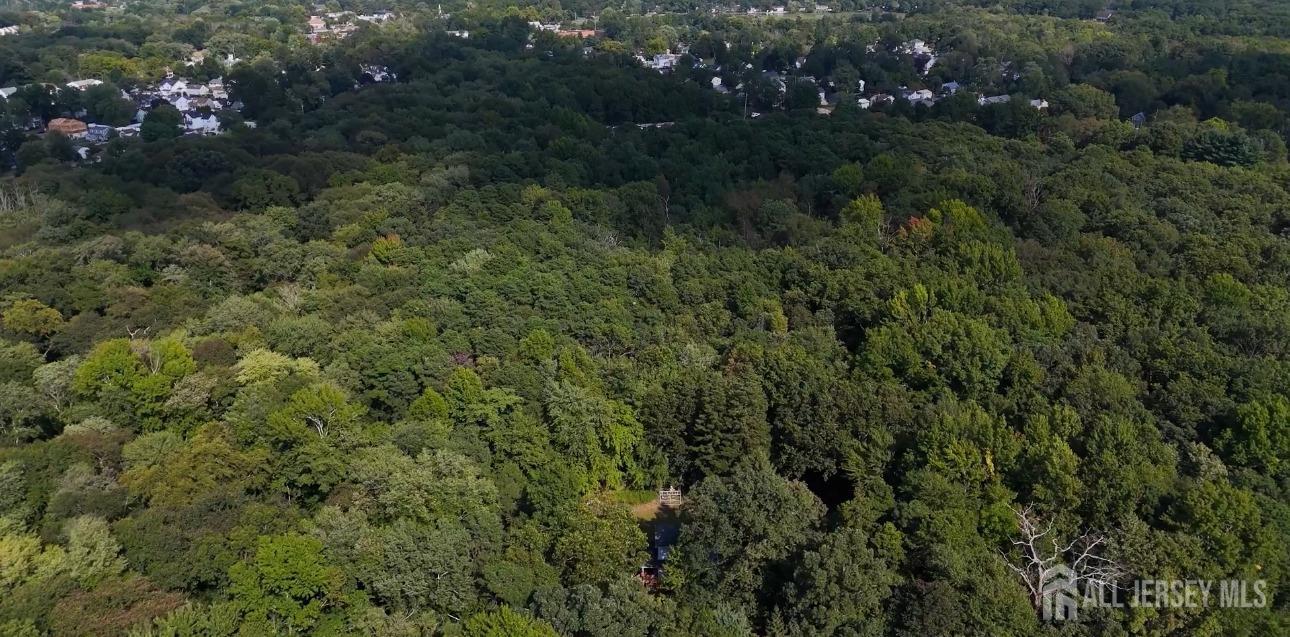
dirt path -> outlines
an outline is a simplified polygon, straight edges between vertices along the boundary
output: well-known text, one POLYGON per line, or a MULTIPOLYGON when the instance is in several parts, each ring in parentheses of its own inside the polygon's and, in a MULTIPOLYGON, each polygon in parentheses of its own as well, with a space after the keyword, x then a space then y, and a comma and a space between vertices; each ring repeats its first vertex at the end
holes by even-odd
POLYGON ((657 498, 648 502, 632 506, 630 511, 634 517, 640 520, 652 520, 658 517, 661 507, 660 501, 657 498))

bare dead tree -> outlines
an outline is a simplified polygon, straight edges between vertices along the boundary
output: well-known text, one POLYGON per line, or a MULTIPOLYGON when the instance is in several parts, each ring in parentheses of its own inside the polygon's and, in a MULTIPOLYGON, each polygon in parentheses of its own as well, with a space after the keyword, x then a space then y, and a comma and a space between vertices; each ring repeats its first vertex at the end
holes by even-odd
POLYGON ((1023 179, 1023 196, 1027 213, 1033 216, 1037 213, 1043 200, 1043 193, 1042 184, 1039 179, 1031 175, 1026 175, 1023 179))
POLYGON ((293 313, 298 313, 299 309, 302 305, 304 300, 304 290, 298 285, 294 283, 285 283, 276 289, 281 304, 287 309, 293 313))
POLYGON ((124 328, 130 340, 133 341, 143 338, 147 338, 148 334, 153 326, 151 325, 147 327, 135 328, 128 325, 124 328))
POLYGON ((1037 612, 1041 610, 1045 595, 1050 592, 1045 587, 1059 578, 1065 578, 1065 583, 1070 586, 1096 587, 1101 590, 1107 590, 1115 587, 1124 573, 1114 561, 1101 555, 1107 543, 1105 536, 1091 532, 1084 532, 1067 541, 1062 540, 1051 519, 1046 522, 1030 507, 1012 509, 1018 520, 1020 537, 1012 542, 1015 548, 1012 554, 1000 552, 1008 568, 1017 574, 1027 589, 1032 605, 1037 612))

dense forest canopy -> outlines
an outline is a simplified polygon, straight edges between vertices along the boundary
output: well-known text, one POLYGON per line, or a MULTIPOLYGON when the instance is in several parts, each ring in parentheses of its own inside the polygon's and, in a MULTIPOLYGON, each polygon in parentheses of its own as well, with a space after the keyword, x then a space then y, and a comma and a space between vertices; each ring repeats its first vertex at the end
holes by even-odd
POLYGON ((782 18, 700 3, 616 4, 149 2, 84 9, 51 2, 15 3, 0 14, 18 32, 0 38, 0 87, 5 87, 0 193, 0 635, 353 635, 582 636, 1277 635, 1290 631, 1290 306, 1289 23, 1279 2, 1155 2, 1095 3, 1054 1, 796 4, 782 18), (1240 599, 1081 608, 1076 622, 1045 616, 1043 585, 1055 564, 1070 565, 1081 587, 1110 583, 1127 599, 1140 581, 1238 582, 1240 599), (180 134, 197 117, 151 95, 177 77, 230 92, 215 135, 180 134), (931 105, 903 98, 864 109, 859 100, 904 90, 940 95, 931 105), (112 133, 94 144, 58 131, 82 120, 112 133), (395 13, 326 38, 345 15, 395 13), (934 46, 935 64, 908 52, 913 38, 934 46), (670 52, 677 62, 666 74, 641 65, 670 52), (681 505, 660 507, 656 493, 679 487, 681 505))

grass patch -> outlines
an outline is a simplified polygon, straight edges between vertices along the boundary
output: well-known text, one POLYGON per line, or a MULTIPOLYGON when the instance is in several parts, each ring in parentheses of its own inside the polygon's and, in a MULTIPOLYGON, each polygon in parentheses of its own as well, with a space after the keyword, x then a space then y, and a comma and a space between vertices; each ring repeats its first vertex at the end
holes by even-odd
POLYGON ((657 498, 658 495, 656 491, 648 490, 618 490, 610 493, 611 498, 615 501, 631 506, 638 505, 650 502, 657 498))

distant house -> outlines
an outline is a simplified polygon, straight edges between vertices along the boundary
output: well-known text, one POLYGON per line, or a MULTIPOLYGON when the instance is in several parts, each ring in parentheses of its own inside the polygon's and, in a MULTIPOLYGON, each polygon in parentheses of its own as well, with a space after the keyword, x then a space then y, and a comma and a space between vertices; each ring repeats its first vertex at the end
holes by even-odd
POLYGON ((102 80, 92 79, 85 79, 66 83, 66 87, 78 90, 83 91, 91 87, 103 84, 102 80))
POLYGON ((386 66, 373 64, 361 64, 360 69, 363 75, 371 77, 372 81, 376 83, 391 82, 397 79, 397 75, 386 66))
POLYGON ((0 36, 16 35, 19 31, 19 26, 15 25, 11 25, 13 26, 0 27, 0 36))
POLYGON ((930 101, 935 102, 935 95, 930 89, 919 89, 921 90, 911 91, 904 94, 904 98, 908 101, 912 103, 930 101))
POLYGON ((0 99, 9 99, 13 95, 17 93, 18 89, 17 87, 7 87, 3 88, 0 88, 0 99))
POLYGON ((451 36, 460 38, 465 39, 469 39, 471 33, 467 30, 448 30, 444 32, 451 36))
POLYGON ((141 129, 141 123, 136 123, 125 126, 118 127, 115 129, 119 137, 126 138, 139 136, 138 135, 141 129))
POLYGON ((1034 108, 1038 110, 1045 110, 1049 107, 1049 103, 1044 99, 1030 99, 1030 105, 1034 108))
POLYGON ((561 37, 568 37, 580 39, 586 39, 596 37, 600 34, 596 29, 561 29, 556 31, 556 34, 561 37))
POLYGON ((115 130, 114 127, 100 124, 88 124, 86 134, 84 138, 87 142, 94 143, 104 143, 108 141, 115 130))
POLYGON ((666 53, 655 54, 651 59, 640 58, 645 67, 660 71, 667 71, 673 69, 680 57, 680 54, 666 53))
POLYGON ((356 16, 358 20, 374 23, 386 22, 395 18, 396 17, 394 13, 389 11, 383 11, 370 14, 362 14, 356 16))
POLYGON ((1146 124, 1147 119, 1147 115, 1143 112, 1139 112, 1130 117, 1129 121, 1135 128, 1139 128, 1146 124))
POLYGON ((213 114, 205 117, 195 116, 185 116, 185 124, 184 128, 187 133, 201 135, 214 135, 220 133, 220 124, 217 117, 213 114))
POLYGON ((980 96, 978 99, 978 104, 982 106, 1008 103, 1011 98, 1009 95, 1000 95, 996 96, 980 96))
POLYGON ((179 112, 186 112, 192 110, 194 107, 190 99, 181 95, 169 100, 170 104, 176 108, 179 112))
POLYGON ((941 91, 943 94, 954 95, 962 88, 958 82, 954 81, 950 81, 942 84, 941 91))
POLYGON ((159 93, 164 99, 169 99, 182 96, 186 94, 188 90, 188 83, 181 78, 176 80, 168 80, 162 83, 158 88, 159 93))
POLYGON ((70 138, 77 139, 85 137, 88 131, 88 127, 85 122, 76 119, 64 118, 55 118, 48 123, 46 131, 60 133, 70 138))
POLYGON ((912 55, 932 55, 933 51, 922 39, 914 39, 903 43, 901 48, 903 52, 912 55))
POLYGON ((308 20, 308 25, 312 33, 319 33, 326 30, 326 21, 320 16, 310 16, 308 20))
POLYGON ((868 110, 873 104, 872 100, 868 98, 864 97, 860 97, 857 101, 857 105, 862 109, 868 110))
POLYGON ((1108 22, 1113 17, 1114 13, 1111 9, 1104 9, 1097 12, 1095 16, 1096 21, 1104 23, 1108 22))

